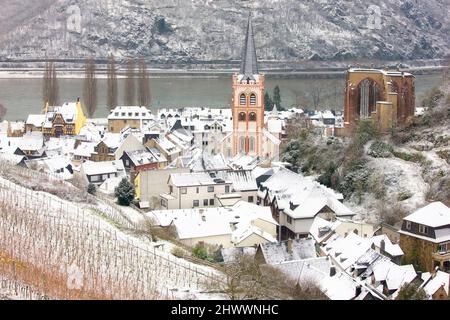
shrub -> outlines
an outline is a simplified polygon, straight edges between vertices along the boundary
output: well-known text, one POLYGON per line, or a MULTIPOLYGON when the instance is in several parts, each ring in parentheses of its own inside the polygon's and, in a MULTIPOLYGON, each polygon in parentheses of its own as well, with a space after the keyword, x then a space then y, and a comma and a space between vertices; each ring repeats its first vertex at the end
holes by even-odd
POLYGON ((444 98, 444 94, 440 88, 438 87, 434 87, 427 91, 423 99, 422 100, 422 107, 427 108, 435 108, 437 105, 440 99, 444 98))
POLYGON ((118 203, 123 206, 129 206, 132 201, 133 201, 135 194, 135 190, 133 185, 125 178, 123 178, 116 189, 115 190, 115 195, 118 199, 118 203))
POLYGON ((410 191, 406 190, 399 192, 397 196, 398 201, 403 201, 408 199, 412 197, 413 195, 410 191))
POLYGON ((179 247, 176 247, 176 246, 172 248, 171 253, 175 256, 179 258, 184 258, 182 257, 186 256, 186 251, 183 249, 179 247))
POLYGON ((396 300, 429 300, 429 296, 425 291, 425 290, 418 285, 414 283, 410 283, 402 286, 399 290, 396 300))
POLYGON ((393 150, 392 146, 382 141, 376 141, 371 144, 367 154, 375 158, 387 158, 392 156, 392 152, 393 150))
POLYGON ((92 195, 94 195, 96 192, 96 186, 94 184, 90 183, 89 183, 87 187, 87 192, 92 195))
POLYGON ((208 259, 208 255, 207 250, 203 244, 199 243, 192 249, 192 255, 196 257, 203 260, 207 260, 208 259))

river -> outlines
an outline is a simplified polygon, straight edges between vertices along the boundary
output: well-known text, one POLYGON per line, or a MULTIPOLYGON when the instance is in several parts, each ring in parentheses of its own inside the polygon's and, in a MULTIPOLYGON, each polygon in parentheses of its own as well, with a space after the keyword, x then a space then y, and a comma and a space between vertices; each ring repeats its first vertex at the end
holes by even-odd
MULTIPOLYGON (((205 77, 174 77, 160 77, 151 79, 152 109, 154 110, 159 107, 202 107, 225 108, 230 107, 231 97, 231 76, 205 77)), ((309 104, 312 100, 309 93, 314 89, 320 88, 320 103, 323 108, 342 108, 344 79, 288 79, 272 78, 266 76, 266 88, 270 93, 277 84, 281 90, 282 103, 284 107, 309 104)), ((0 101, 8 110, 5 119, 10 120, 25 120, 30 113, 39 113, 42 108, 42 81, 38 79, 22 79, 12 78, 10 79, 0 79, 0 101)), ((83 79, 59 79, 60 95, 60 102, 69 101, 75 101, 78 97, 82 97, 83 79)), ((416 76, 416 91, 418 104, 424 92, 434 86, 439 84, 442 77, 441 73, 416 76)), ((98 79, 98 105, 95 117, 107 117, 106 98, 106 80, 98 79)), ((119 79, 119 104, 123 103, 122 96, 123 80, 119 79)))

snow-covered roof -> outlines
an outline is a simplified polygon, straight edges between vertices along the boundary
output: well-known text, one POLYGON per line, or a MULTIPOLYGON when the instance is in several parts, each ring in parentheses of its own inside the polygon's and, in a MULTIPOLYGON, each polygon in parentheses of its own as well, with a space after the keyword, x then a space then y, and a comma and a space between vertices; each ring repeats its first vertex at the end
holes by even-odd
POLYGON ((45 121, 45 114, 29 114, 27 118, 26 123, 28 125, 32 125, 38 128, 42 126, 45 121))
MULTIPOLYGON (((178 235, 180 239, 186 239, 215 236, 218 235, 230 235, 230 242, 233 238, 233 231, 238 230, 233 239, 242 241, 247 232, 246 227, 253 224, 252 222, 258 219, 268 220, 270 215, 270 208, 266 207, 261 207, 254 204, 239 201, 234 206, 228 207, 221 207, 198 209, 157 210, 148 212, 146 215, 152 219, 158 225, 163 226, 167 226, 173 223, 177 230, 178 235), (243 210, 243 208, 250 208, 250 210, 243 210), (234 230, 233 224, 236 228, 234 230)), ((274 239, 264 232, 253 229, 253 231, 270 240, 274 239)), ((276 221, 272 222, 276 225, 276 221)))
POLYGON ((71 168, 71 161, 69 157, 63 156, 61 155, 59 156, 42 158, 30 160, 24 160, 28 167, 33 164, 37 164, 38 168, 42 168, 46 171, 57 175, 64 180, 71 179, 73 175, 68 169, 69 165, 71 168))
POLYGON ((315 217, 313 223, 310 228, 309 232, 314 239, 315 239, 317 243, 320 243, 325 239, 331 235, 338 226, 342 224, 342 222, 338 220, 334 221, 335 222, 328 221, 319 217, 315 217))
POLYGON ((78 114, 77 109, 77 102, 66 102, 61 106, 56 106, 52 109, 54 114, 59 113, 61 114, 63 118, 66 123, 75 123, 78 114))
POLYGON ((330 276, 331 263, 328 257, 316 257, 318 258, 313 258, 281 262, 281 263, 273 265, 276 268, 281 271, 297 284, 319 284, 322 279, 330 276))
POLYGON ((386 235, 378 235, 380 236, 375 236, 371 238, 372 243, 376 246, 376 247, 381 248, 381 242, 384 241, 384 251, 393 257, 402 256, 404 255, 404 253, 400 246, 397 244, 393 244, 390 240, 386 235))
POLYGON ((276 119, 268 119, 267 122, 267 128, 270 133, 274 134, 274 133, 278 134, 282 132, 283 122, 282 120, 276 119))
POLYGON ((91 156, 94 151, 94 147, 98 144, 95 142, 81 142, 78 146, 74 151, 74 156, 87 157, 91 157, 91 156))
POLYGON ((357 285, 351 277, 345 273, 341 272, 331 277, 326 277, 321 280, 320 286, 324 294, 331 300, 350 300, 354 298, 356 294, 357 285))
POLYGON ((449 289, 450 274, 442 271, 441 270, 437 270, 433 276, 431 273, 426 273, 422 274, 422 278, 424 282, 422 286, 426 293, 431 297, 437 290, 443 286, 445 291, 446 291, 447 295, 449 295, 449 289))
POLYGON ((275 243, 273 242, 278 242, 277 241, 272 235, 262 229, 251 224, 244 224, 240 223, 242 224, 238 224, 238 226, 232 233, 232 242, 236 245, 238 245, 243 241, 252 235, 256 235, 264 239, 265 241, 275 243))
POLYGON ((139 150, 127 152, 127 151, 124 152, 130 159, 132 163, 136 166, 140 166, 158 162, 158 160, 153 154, 153 153, 148 150, 144 149, 146 150, 139 150))
POLYGON ((275 243, 271 243, 261 244, 260 247, 262 253, 267 264, 273 265, 278 264, 282 262, 306 259, 316 257, 315 243, 313 239, 294 239, 275 243), (291 249, 289 252, 289 242, 291 245, 291 249))
POLYGON ((441 202, 433 202, 424 207, 421 208, 404 218, 404 220, 436 228, 442 226, 450 225, 450 208, 441 202))
POLYGON ((14 138, 10 138, 11 144, 12 145, 14 145, 22 150, 32 151, 36 151, 42 149, 44 145, 44 138, 41 132, 31 132, 26 134, 21 137, 14 138))
POLYGON ((157 148, 152 148, 148 147, 147 150, 152 153, 152 154, 155 158, 157 163, 166 162, 168 162, 167 161, 166 157, 162 154, 161 153, 157 148))
POLYGON ((8 163, 8 164, 17 165, 26 159, 26 157, 24 156, 13 154, 0 152, 0 161, 8 163))
POLYGON ((170 179, 175 186, 180 187, 194 186, 207 185, 226 184, 230 184, 231 181, 213 177, 211 174, 204 172, 195 172, 191 173, 174 173, 170 175, 170 179))
POLYGON ((250 191, 254 190, 255 192, 258 188, 257 187, 256 180, 250 170, 238 170, 234 171, 220 172, 217 176, 231 182, 234 190, 237 191, 250 191))
POLYGON ((107 132, 104 136, 101 141, 105 143, 108 147, 114 149, 119 147, 122 141, 122 137, 120 133, 118 133, 107 132))
POLYGON ((82 167, 85 174, 90 176, 93 175, 97 175, 111 173, 121 173, 125 172, 123 164, 123 162, 119 160, 115 160, 117 161, 105 161, 99 162, 87 161, 82 164, 82 167))
POLYGON ((112 110, 108 117, 109 120, 125 119, 144 120, 152 120, 153 118, 153 114, 152 116, 150 109, 149 111, 146 107, 140 106, 118 106, 112 110))
POLYGON ((156 139, 157 144, 168 154, 170 155, 175 154, 181 152, 181 151, 175 144, 165 137, 160 138, 156 139))

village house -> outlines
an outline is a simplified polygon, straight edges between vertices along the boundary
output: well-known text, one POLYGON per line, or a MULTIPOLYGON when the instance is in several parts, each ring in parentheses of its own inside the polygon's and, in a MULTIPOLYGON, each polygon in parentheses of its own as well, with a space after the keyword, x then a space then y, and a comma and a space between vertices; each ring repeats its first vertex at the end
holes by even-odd
POLYGON ((156 210, 161 209, 160 200, 160 194, 161 194, 167 191, 167 182, 171 174, 178 173, 188 173, 190 172, 189 168, 164 168, 166 169, 144 171, 138 172, 134 180, 135 190, 135 197, 138 202, 141 208, 147 208, 156 210))
POLYGON ((136 129, 141 129, 145 125, 153 120, 153 116, 150 111, 146 107, 140 106, 118 106, 111 111, 108 117, 108 126, 109 132, 116 133, 120 133, 124 128, 129 127, 136 129))
POLYGON ((41 132, 32 132, 25 134, 21 137, 13 137, 8 139, 8 149, 14 153, 14 154, 27 157, 27 159, 34 159, 39 158, 46 157, 46 148, 44 142, 44 138, 41 132))
POLYGON ((422 274, 422 278, 423 282, 421 286, 428 295, 432 300, 446 300, 450 297, 449 293, 450 289, 449 285, 450 279, 450 274, 439 270, 435 270, 432 272, 427 272, 422 274))
POLYGON ((44 123, 46 119, 46 115, 44 114, 29 114, 25 123, 25 131, 27 132, 38 131, 42 131, 42 128, 44 123))
POLYGON ((177 173, 170 175, 168 182, 169 193, 160 194, 161 208, 166 209, 181 209, 194 208, 213 207, 217 206, 216 195, 219 195, 231 193, 232 187, 232 182, 217 178, 214 173, 177 173))
POLYGON ((48 173, 53 176, 55 176, 64 180, 68 180, 72 179, 74 173, 72 164, 69 157, 63 156, 56 156, 54 157, 50 157, 28 160, 25 161, 25 165, 29 168, 35 170, 48 173))
POLYGON ((258 201, 261 205, 270 206, 275 220, 279 222, 280 226, 280 235, 281 239, 304 237, 308 235, 314 219, 318 216, 326 220, 334 220, 338 217, 347 219, 351 219, 355 214, 348 208, 342 204, 343 196, 313 180, 311 177, 305 177, 301 175, 284 168, 280 169, 262 184, 258 192, 258 201))
POLYGON ((431 272, 437 267, 441 270, 446 272, 450 271, 450 208, 441 202, 433 202, 409 215, 404 218, 400 232, 400 245, 405 253, 405 260, 418 266, 420 270, 431 272))
POLYGON ((42 126, 42 132, 47 137, 59 137, 65 135, 78 135, 86 122, 86 118, 83 111, 79 98, 77 102, 65 103, 61 106, 50 107, 47 105, 45 109, 45 120, 42 126))
POLYGON ((100 185, 108 179, 116 177, 126 177, 125 169, 122 161, 118 160, 116 161, 108 161, 98 162, 86 161, 81 165, 80 174, 86 182, 94 184, 98 186, 100 185))
POLYGON ((150 170, 155 170, 162 169, 165 163, 167 165, 167 161, 159 151, 155 147, 150 149, 139 150, 133 151, 125 151, 120 159, 124 164, 125 169, 130 173, 130 179, 133 184, 136 175, 140 172, 150 170))
POLYGON ((152 211, 146 214, 159 226, 164 227, 174 226, 179 241, 188 246, 192 247, 199 243, 202 243, 220 248, 243 247, 254 247, 262 243, 272 242, 276 242, 275 236, 276 234, 277 224, 271 216, 269 208, 261 207, 241 201, 231 207, 184 209, 172 210, 152 211))
POLYGON ((170 164, 180 156, 182 155, 182 150, 169 140, 165 137, 164 137, 156 139, 152 139, 148 141, 144 145, 145 147, 156 148, 160 151, 163 156, 167 159, 170 164))

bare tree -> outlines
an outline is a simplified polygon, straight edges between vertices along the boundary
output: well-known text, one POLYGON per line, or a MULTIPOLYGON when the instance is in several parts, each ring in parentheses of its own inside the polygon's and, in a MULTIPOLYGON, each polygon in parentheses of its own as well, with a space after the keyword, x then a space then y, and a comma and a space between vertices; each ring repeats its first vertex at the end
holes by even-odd
POLYGON ((58 104, 59 100, 59 85, 57 77, 56 67, 54 63, 52 63, 54 62, 50 63, 50 82, 49 80, 50 86, 49 105, 54 106, 58 104))
POLYGON ((314 110, 317 110, 320 105, 321 101, 322 91, 323 91, 323 87, 319 81, 315 80, 311 82, 311 83, 309 91, 309 95, 311 98, 313 104, 314 110))
POLYGON ((140 59, 139 63, 138 84, 138 101, 140 106, 149 106, 151 101, 150 89, 149 76, 146 63, 144 59, 140 59))
POLYGON ((132 59, 128 59, 126 66, 126 75, 125 84, 124 103, 125 105, 130 106, 135 105, 135 65, 133 60, 132 59))
POLYGON ((7 112, 7 110, 1 103, 0 105, 0 121, 2 121, 7 112))
POLYGON ((97 107, 97 83, 95 74, 96 72, 96 68, 94 59, 88 58, 85 62, 85 76, 83 90, 83 98, 86 111, 88 117, 91 118, 94 114, 97 107))
POLYGON ((49 61, 46 61, 45 66, 43 81, 42 86, 42 92, 43 102, 44 104, 49 103, 50 103, 51 91, 51 65, 49 61))
POLYGON ((117 106, 118 102, 118 89, 117 80, 116 63, 113 55, 112 53, 109 57, 108 61, 107 70, 107 106, 109 110, 113 109, 117 106))

